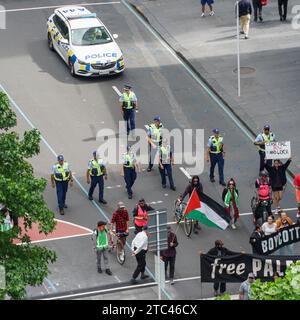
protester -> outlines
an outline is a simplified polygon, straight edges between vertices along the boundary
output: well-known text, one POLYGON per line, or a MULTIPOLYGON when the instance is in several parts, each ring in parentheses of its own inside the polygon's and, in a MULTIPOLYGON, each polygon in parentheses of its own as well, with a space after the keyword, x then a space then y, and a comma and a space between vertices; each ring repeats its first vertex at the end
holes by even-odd
MULTIPOLYGON (((276 230, 278 231, 283 228, 289 226, 293 224, 293 222, 291 218, 284 212, 281 212, 280 216, 276 221, 276 230)), ((283 247, 279 248, 278 252, 277 250, 278 255, 294 255, 294 248, 293 244, 290 244, 283 247)))
POLYGON ((137 261, 137 266, 132 276, 131 282, 132 284, 136 284, 137 282, 136 278, 138 277, 141 272, 141 279, 145 279, 149 277, 149 276, 145 274, 146 262, 146 255, 148 248, 148 239, 149 235, 147 231, 147 226, 144 226, 142 230, 143 231, 136 231, 136 235, 132 242, 131 248, 132 252, 132 256, 135 256, 137 261))
POLYGON ((171 285, 175 284, 174 283, 175 262, 176 256, 176 248, 178 245, 177 237, 175 233, 173 233, 171 226, 167 226, 168 247, 168 248, 162 251, 161 253, 161 257, 165 264, 165 269, 166 277, 167 279, 167 273, 168 265, 170 265, 169 276, 171 285))
POLYGON ((253 7, 254 11, 254 22, 257 22, 257 18, 259 17, 259 21, 261 22, 263 21, 262 14, 262 5, 261 1, 263 0, 252 0, 253 7))
POLYGON ((143 227, 148 225, 148 211, 154 210, 152 207, 147 204, 146 203, 144 199, 143 198, 139 200, 139 201, 135 208, 133 210, 134 223, 135 225, 136 231, 142 231, 143 227))
POLYGON ((252 11, 252 8, 249 0, 240 0, 238 3, 239 16, 241 27, 241 34, 243 34, 245 35, 245 39, 248 39, 249 37, 249 29, 252 11))
POLYGON ((251 300, 251 287, 254 282, 255 278, 253 273, 249 273, 248 276, 247 280, 243 282, 242 283, 239 290, 239 300, 251 300))
POLYGON ((298 210, 297 215, 297 221, 299 221, 300 219, 300 174, 299 174, 295 176, 294 181, 294 185, 296 194, 296 198, 298 210))
POLYGON ((270 166, 267 162, 265 165, 266 170, 269 172, 269 176, 272 190, 275 208, 275 214, 277 214, 280 209, 280 201, 282 200, 283 190, 287 182, 286 173, 286 171, 291 162, 291 158, 289 158, 284 165, 280 160, 275 160, 273 166, 270 166))
POLYGON ((265 236, 266 234, 266 236, 276 232, 276 222, 275 224, 274 220, 272 216, 269 216, 267 220, 267 222, 263 223, 262 227, 261 228, 264 233, 265 236))
POLYGON ((209 5, 210 11, 209 15, 212 16, 214 15, 214 13, 212 5, 214 2, 214 0, 201 0, 201 7, 202 5, 201 11, 202 9, 201 17, 205 17, 205 7, 207 3, 208 7, 209 5))
POLYGON ((239 197, 239 193, 235 182, 233 178, 231 178, 227 184, 227 186, 223 191, 222 197, 227 213, 231 220, 231 225, 232 229, 236 229, 236 222, 239 216, 238 201, 239 197), (233 217, 231 217, 231 212, 233 212, 233 217))
POLYGON ((288 0, 278 0, 278 8, 280 19, 280 21, 286 21, 287 13, 288 0), (283 8, 283 13, 282 11, 283 8))
POLYGON ((252 247, 252 250, 253 254, 262 254, 256 250, 256 243, 262 239, 264 235, 263 231, 262 230, 260 225, 256 225, 254 230, 250 237, 250 239, 249 241, 252 247))
POLYGON ((6 206, 2 205, 2 206, 0 209, 0 232, 9 231, 13 228, 13 221, 8 209, 7 208, 6 206))

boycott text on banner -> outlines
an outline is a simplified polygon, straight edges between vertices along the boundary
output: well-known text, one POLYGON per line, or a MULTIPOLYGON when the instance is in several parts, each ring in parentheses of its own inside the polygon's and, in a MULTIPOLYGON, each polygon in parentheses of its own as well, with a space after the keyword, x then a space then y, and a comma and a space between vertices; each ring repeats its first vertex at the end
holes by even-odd
POLYGON ((280 230, 276 232, 257 240, 256 241, 253 245, 255 248, 256 252, 263 255, 267 255, 272 253, 279 249, 280 248, 290 244, 295 243, 300 241, 300 223, 296 223, 296 224, 281 228, 280 230))
POLYGON ((268 281, 272 280, 276 272, 278 272, 280 276, 283 276, 286 268, 294 262, 300 261, 300 256, 265 256, 237 253, 233 255, 220 257, 204 254, 200 255, 201 275, 201 282, 242 282, 246 280, 249 273, 253 273, 255 277, 264 281, 268 281))
POLYGON ((265 158, 268 159, 287 159, 291 157, 291 150, 290 141, 284 141, 282 142, 270 142, 265 144, 265 154, 266 154, 265 158))

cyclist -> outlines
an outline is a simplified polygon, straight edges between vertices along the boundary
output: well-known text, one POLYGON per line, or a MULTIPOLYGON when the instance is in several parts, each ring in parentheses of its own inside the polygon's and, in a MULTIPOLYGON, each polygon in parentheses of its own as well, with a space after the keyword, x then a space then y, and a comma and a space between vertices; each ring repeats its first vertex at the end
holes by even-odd
POLYGON ((120 259, 123 260, 125 255, 124 248, 126 243, 126 239, 128 235, 129 231, 129 217, 128 212, 123 202, 119 202, 117 210, 113 213, 111 221, 110 232, 112 235, 113 231, 113 227, 115 224, 115 232, 120 241, 120 259))
MULTIPOLYGON (((203 193, 203 187, 200 181, 200 180, 199 176, 193 176, 191 181, 187 187, 186 188, 182 195, 179 196, 178 201, 181 202, 183 201, 187 194, 190 197, 195 188, 200 199, 201 197, 201 193, 203 193)), ((198 233, 197 229, 200 230, 201 230, 201 226, 200 228, 199 224, 197 220, 194 224, 194 233, 196 234, 198 233)))
POLYGON ((259 222, 260 218, 261 219, 261 223, 265 218, 263 216, 264 208, 267 212, 269 217, 272 214, 271 206, 272 202, 270 180, 267 172, 265 171, 261 171, 260 173, 260 177, 256 180, 255 184, 258 202, 254 213, 255 222, 259 222))

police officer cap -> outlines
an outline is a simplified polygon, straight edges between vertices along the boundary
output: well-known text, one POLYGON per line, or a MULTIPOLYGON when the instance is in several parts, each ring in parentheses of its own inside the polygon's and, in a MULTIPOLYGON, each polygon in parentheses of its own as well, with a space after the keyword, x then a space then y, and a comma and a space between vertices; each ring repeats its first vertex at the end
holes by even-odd
POLYGON ((160 121, 160 116, 155 116, 154 119, 154 121, 160 121))
POLYGON ((59 161, 63 161, 64 159, 63 155, 58 155, 57 160, 59 161))
POLYGON ((124 85, 124 89, 129 90, 132 88, 130 85, 124 85))
POLYGON ((213 133, 218 134, 219 133, 219 129, 218 128, 214 128, 212 131, 213 133))
POLYGON ((99 221, 97 225, 99 227, 103 225, 106 225, 107 223, 103 221, 99 221))
POLYGON ((265 126, 264 124, 264 130, 269 130, 270 129, 270 125, 266 124, 265 126))
POLYGON ((97 155, 97 151, 93 151, 93 155, 96 156, 97 155))
POLYGON ((127 150, 128 152, 131 148, 131 145, 127 145, 127 150))

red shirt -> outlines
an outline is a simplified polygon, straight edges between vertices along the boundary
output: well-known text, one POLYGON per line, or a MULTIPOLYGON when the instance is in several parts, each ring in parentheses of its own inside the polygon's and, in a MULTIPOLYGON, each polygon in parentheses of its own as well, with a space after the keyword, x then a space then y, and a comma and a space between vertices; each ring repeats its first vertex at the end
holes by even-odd
POLYGON ((299 174, 295 176, 294 181, 294 186, 300 188, 300 174, 299 174))
POLYGON ((124 210, 116 210, 113 214, 111 221, 112 225, 114 222, 116 225, 116 232, 126 232, 127 228, 127 223, 129 220, 129 216, 127 211, 126 209, 124 210))

